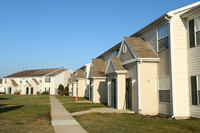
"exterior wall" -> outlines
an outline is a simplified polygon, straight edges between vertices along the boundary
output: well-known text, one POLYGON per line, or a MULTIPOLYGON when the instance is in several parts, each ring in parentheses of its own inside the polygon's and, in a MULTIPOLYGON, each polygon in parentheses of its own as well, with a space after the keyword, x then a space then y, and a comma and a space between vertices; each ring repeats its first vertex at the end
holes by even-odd
POLYGON ((0 84, 0 92, 4 92, 3 86, 4 85, 0 84))
POLYGON ((93 89, 94 93, 93 92, 94 96, 92 97, 94 97, 94 101, 92 102, 97 103, 107 103, 107 90, 106 79, 94 79, 94 83, 95 81, 93 89))
POLYGON ((20 91, 20 94, 26 94, 26 89, 28 86, 29 90, 29 94, 31 94, 31 87, 33 87, 33 94, 37 94, 37 92, 44 92, 46 87, 46 89, 50 88, 50 94, 53 95, 57 94, 56 87, 57 89, 59 84, 67 85, 67 81, 66 77, 68 76, 66 75, 70 75, 71 70, 66 70, 66 71, 59 74, 53 77, 48 77, 51 78, 50 83, 46 83, 45 80, 46 77, 45 76, 39 77, 20 77, 10 78, 6 78, 7 82, 6 84, 5 82, 5 78, 3 78, 3 83, 2 85, 3 89, 6 88, 6 92, 8 95, 8 88, 11 87, 12 87, 12 94, 17 91, 20 91), (12 84, 10 79, 16 80, 14 81, 19 85, 16 87, 15 88, 12 84), (40 83, 38 84, 37 84, 32 80, 35 79, 40 83), (28 83, 26 82, 27 80, 28 82, 28 83), (40 81, 41 79, 41 83, 40 81), (20 82, 21 80, 21 84, 20 82), (65 80, 66 78, 66 81, 65 80))
POLYGON ((70 83, 68 84, 69 92, 69 96, 72 96, 72 83, 70 83))
POLYGON ((125 41, 121 49, 119 57, 121 62, 123 63, 124 62, 129 60, 134 59, 134 56, 128 47, 126 43, 125 41), (127 52, 125 53, 121 52, 123 51, 123 47, 125 44, 127 48, 127 52))
MULTIPOLYGON (((194 117, 200 118, 200 106, 192 105, 191 87, 191 83, 190 78, 191 76, 200 75, 200 46, 198 46, 191 48, 189 46, 189 38, 188 39, 188 66, 189 72, 188 79, 189 83, 190 103, 190 114, 193 118, 194 117)), ((191 16, 187 19, 192 19, 198 15, 200 15, 199 12, 197 13, 193 13, 195 14, 191 16)), ((189 36, 189 32, 188 35, 189 36)), ((188 29, 188 26, 187 27, 188 29)))
POLYGON ((88 98, 89 98, 90 82, 89 78, 88 80, 90 73, 91 63, 84 65, 86 66, 85 71, 86 78, 85 79, 86 89, 86 93, 85 97, 88 98))
POLYGON ((157 77, 157 63, 146 63, 142 62, 144 63, 140 63, 140 68, 139 66, 140 72, 140 98, 141 108, 140 112, 141 114, 156 115, 158 114, 158 96, 157 77))
POLYGON ((173 28, 171 28, 171 46, 172 44, 171 51, 171 55, 173 59, 172 62, 172 71, 173 91, 172 89, 173 97, 173 115, 177 118, 185 117, 189 117, 190 116, 189 101, 189 95, 188 72, 188 53, 187 38, 186 21, 180 18, 180 14, 176 14, 175 16, 171 18, 171 23, 170 23, 173 28))
POLYGON ((116 84, 117 82, 116 87, 117 91, 116 92, 116 97, 117 103, 116 101, 117 107, 117 109, 126 109, 126 96, 125 98, 126 92, 126 87, 125 89, 126 85, 126 81, 125 78, 126 80, 126 75, 124 74, 117 74, 117 79, 116 84))
POLYGON ((78 91, 78 97, 85 97, 86 91, 85 79, 78 79, 77 83, 78 91))
POLYGON ((72 96, 77 96, 77 82, 73 82, 72 85, 72 96))
POLYGON ((137 79, 137 65, 135 64, 129 64, 131 65, 126 65, 125 67, 127 70, 127 74, 126 78, 132 78, 132 109, 134 112, 138 112, 138 94, 137 79))

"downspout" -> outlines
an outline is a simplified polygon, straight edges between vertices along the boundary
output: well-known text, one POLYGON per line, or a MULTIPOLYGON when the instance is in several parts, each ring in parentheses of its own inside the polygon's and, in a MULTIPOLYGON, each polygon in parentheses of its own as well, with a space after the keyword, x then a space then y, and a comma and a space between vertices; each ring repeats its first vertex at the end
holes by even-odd
POLYGON ((174 84, 174 77, 175 79, 174 70, 174 58, 173 60, 174 54, 174 45, 172 45, 173 43, 172 44, 173 40, 173 29, 172 31, 173 27, 173 24, 171 18, 172 16, 168 14, 167 14, 170 18, 170 19, 165 16, 165 19, 169 21, 168 24, 169 22, 169 29, 170 33, 169 31, 170 35, 169 34, 170 38, 170 67, 171 71, 170 76, 171 86, 171 90, 170 94, 171 98, 170 101, 171 99, 171 106, 172 118, 175 118, 176 114, 176 104, 175 100, 176 102, 175 95, 174 87, 175 89, 174 84))
POLYGON ((141 109, 142 111, 141 106, 141 96, 140 83, 140 63, 142 63, 142 59, 140 59, 138 63, 137 61, 137 74, 138 88, 138 114, 140 114, 141 109))

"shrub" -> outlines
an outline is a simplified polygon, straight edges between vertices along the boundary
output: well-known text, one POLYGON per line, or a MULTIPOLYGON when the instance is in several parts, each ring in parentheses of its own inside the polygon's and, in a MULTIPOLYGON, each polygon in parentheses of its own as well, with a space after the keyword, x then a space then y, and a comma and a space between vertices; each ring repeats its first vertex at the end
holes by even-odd
POLYGON ((13 92, 15 93, 13 94, 20 95, 20 91, 15 91, 17 92, 13 92))
POLYGON ((58 89, 59 95, 63 90, 64 92, 64 87, 61 83, 58 87, 58 89))
POLYGON ((49 95, 49 92, 44 91, 42 94, 43 95, 49 95))
POLYGON ((63 91, 59 94, 62 96, 67 96, 68 95, 68 91, 63 91))

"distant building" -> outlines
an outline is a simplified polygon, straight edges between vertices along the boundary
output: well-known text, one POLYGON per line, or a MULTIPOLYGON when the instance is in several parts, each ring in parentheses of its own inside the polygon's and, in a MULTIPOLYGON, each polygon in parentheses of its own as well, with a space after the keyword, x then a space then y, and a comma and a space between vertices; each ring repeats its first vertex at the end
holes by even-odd
POLYGON ((57 89, 60 84, 64 85, 62 86, 67 86, 69 77, 72 72, 70 69, 64 69, 56 68, 54 69, 45 69, 29 70, 21 71, 7 76, 2 79, 2 88, 1 90, 7 94, 14 94, 18 92, 20 92, 20 94, 25 94, 29 95, 30 94, 34 94, 41 93, 45 91, 50 93, 52 95, 57 94, 57 89))

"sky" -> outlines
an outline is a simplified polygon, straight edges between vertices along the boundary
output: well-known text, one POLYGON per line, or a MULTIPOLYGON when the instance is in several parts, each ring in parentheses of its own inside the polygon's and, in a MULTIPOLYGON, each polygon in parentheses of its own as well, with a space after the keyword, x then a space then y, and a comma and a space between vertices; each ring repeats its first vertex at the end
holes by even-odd
POLYGON ((91 62, 93 57, 95 58, 121 41, 124 36, 129 36, 147 25, 167 12, 198 1, 196 0, 136 0, 59 0, 0 0, 0 78, 13 73, 24 70, 36 69, 57 68, 63 67, 68 68, 74 71, 82 66, 91 62))

